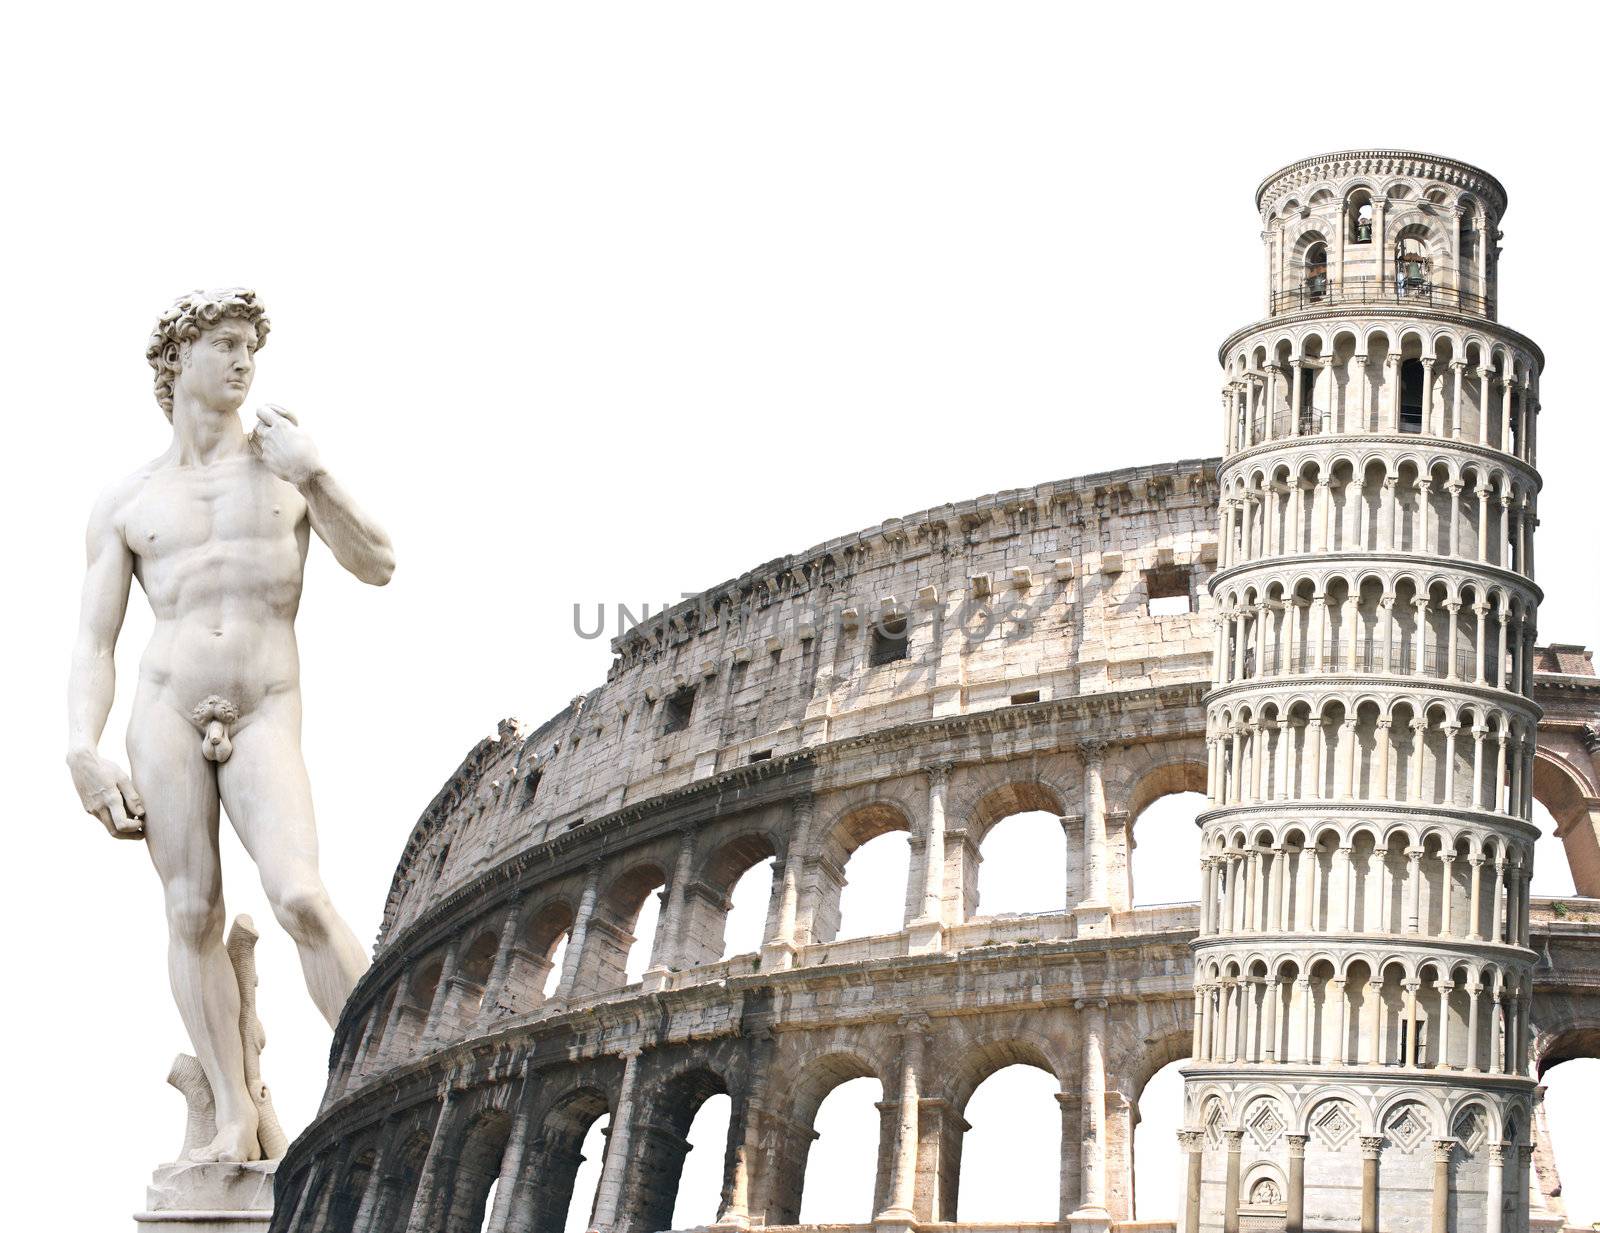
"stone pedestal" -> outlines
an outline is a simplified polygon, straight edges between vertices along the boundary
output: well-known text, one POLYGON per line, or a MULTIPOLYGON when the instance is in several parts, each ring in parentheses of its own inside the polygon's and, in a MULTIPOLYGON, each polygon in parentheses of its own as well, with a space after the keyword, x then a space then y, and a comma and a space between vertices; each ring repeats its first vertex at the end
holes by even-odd
POLYGON ((1108 1233, 1111 1228, 1111 1217, 1105 1209, 1081 1208, 1069 1214, 1066 1222, 1071 1233, 1108 1233))
POLYGON ((274 1160, 245 1163, 174 1163, 157 1166, 147 1193, 147 1210, 133 1216, 137 1233, 264 1233, 268 1230, 273 1210, 273 1178, 279 1162, 274 1160))

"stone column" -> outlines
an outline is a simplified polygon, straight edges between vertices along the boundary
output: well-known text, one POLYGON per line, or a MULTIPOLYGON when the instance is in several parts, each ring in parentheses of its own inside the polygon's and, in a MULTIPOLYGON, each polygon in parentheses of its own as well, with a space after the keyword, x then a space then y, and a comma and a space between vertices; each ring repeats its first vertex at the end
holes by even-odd
POLYGON ((1504 1146, 1498 1142, 1488 1146, 1489 1160, 1487 1173, 1485 1233, 1502 1233, 1502 1220, 1504 1192, 1503 1166, 1504 1162, 1504 1146))
POLYGON ((612 1114, 601 1174, 596 1193, 592 1229, 600 1233, 610 1233, 618 1227, 634 1125, 640 1051, 634 1048, 623 1054, 624 1068, 615 1109, 612 1114))
POLYGON ((1360 1141, 1362 1160, 1361 1233, 1379 1233, 1378 1211, 1379 1158, 1383 1140, 1382 1136, 1361 1136, 1360 1141))
POLYGON ((662 988, 668 973, 685 965, 681 940, 697 835, 693 827, 685 827, 680 832, 678 851, 670 883, 666 888, 664 908, 659 919, 648 970, 644 973, 643 985, 648 992, 662 988))
POLYGON ((1185 1168, 1185 1211, 1180 1233, 1200 1233, 1201 1194, 1204 1140, 1204 1132, 1196 1130, 1179 1130, 1177 1134, 1182 1148, 1186 1155, 1185 1168))
POLYGON ((1287 1134, 1286 1138, 1289 1164, 1288 1179, 1288 1192, 1286 1196, 1286 1233, 1303 1233, 1304 1217, 1304 1197, 1305 1151, 1310 1138, 1307 1134, 1287 1134))
POLYGON ((520 907, 513 905, 504 915, 494 962, 486 982, 482 1003, 484 1015, 493 1015, 499 1007, 511 968, 513 951, 526 923, 529 906, 520 907))
POLYGON ((1448 1223, 1450 1160, 1457 1141, 1452 1138, 1441 1138, 1433 1140, 1433 1181, 1431 1233, 1450 1233, 1448 1223))
POLYGON ((1243 1130, 1225 1130, 1224 1135, 1227 1146, 1227 1158, 1224 1205, 1224 1233, 1239 1233, 1240 1225, 1239 1215, 1241 1174, 1241 1151, 1244 1134, 1243 1130))
POLYGON ((877 1221, 908 1224, 915 1219, 915 1188, 919 1141, 919 1074, 922 1063, 925 1024, 920 1020, 909 1020, 904 1024, 901 1039, 901 1062, 897 1098, 898 1102, 893 1169, 889 1190, 889 1206, 877 1215, 877 1221))
POLYGON ((525 1162, 530 1142, 537 1134, 538 1127, 532 1125, 523 1101, 519 1099, 512 1110, 513 1122, 495 1188, 495 1200, 484 1227, 485 1233, 531 1233, 532 1225, 526 1212, 520 1215, 515 1209, 529 1206, 519 1193, 519 1182, 525 1174, 525 1162))
POLYGON ((1103 1231, 1109 1228, 1110 1217, 1106 1207, 1106 1094, 1104 1056, 1105 1010, 1107 1002, 1103 999, 1075 1001, 1082 1036, 1081 1111, 1081 1171, 1080 1206, 1068 1219, 1074 1229, 1103 1231))
POLYGON ((455 1093, 447 1088, 443 1096, 441 1110, 435 1124, 428 1151, 421 1169, 412 1207, 406 1227, 406 1233, 434 1233, 443 1221, 436 1217, 435 1209, 442 1186, 440 1173, 449 1168, 449 1160, 456 1150, 452 1097, 455 1093))
POLYGON ((799 894, 799 885, 814 807, 813 799, 807 797, 793 802, 789 837, 785 847, 775 940, 763 950, 764 965, 780 970, 792 966, 797 948, 796 925, 799 894))
MULTIPOLYGON (((1083 787, 1085 894, 1077 909, 1078 936, 1097 936, 1109 929, 1108 853, 1103 775, 1103 744, 1088 742, 1079 747, 1084 775, 1083 787)), ((1239 767, 1236 761, 1234 779, 1239 780, 1239 767)))
POLYGON ((441 966, 441 970, 420 1036, 420 1041, 424 1049, 435 1040, 444 1016, 444 1011, 450 988, 459 967, 460 954, 463 943, 462 937, 458 935, 450 940, 441 966))
POLYGON ((939 763, 928 768, 928 815, 922 874, 922 898, 919 916, 910 926, 910 954, 936 952, 941 948, 942 940, 945 855, 945 800, 951 766, 945 763, 939 763))
POLYGON ((598 861, 590 866, 577 914, 569 937, 567 950, 559 983, 553 1000, 563 1003, 572 998, 581 970, 587 966, 584 962, 587 937, 594 913, 598 895, 600 867, 598 861))

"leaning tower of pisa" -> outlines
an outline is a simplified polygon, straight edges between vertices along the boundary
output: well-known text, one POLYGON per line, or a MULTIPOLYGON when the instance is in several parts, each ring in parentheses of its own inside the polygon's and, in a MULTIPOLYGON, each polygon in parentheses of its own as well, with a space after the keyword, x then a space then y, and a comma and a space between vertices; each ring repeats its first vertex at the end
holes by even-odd
POLYGON ((1528 892, 1536 830, 1529 822, 1536 706, 1531 699, 1538 590, 1533 581, 1539 348, 1496 320, 1502 185, 1481 169, 1436 155, 1365 149, 1305 159, 1270 175, 1257 190, 1265 257, 1266 315, 1224 342, 1223 432, 1214 688, 1206 698, 1210 804, 1202 817, 1202 917, 1195 952, 1195 1036, 1185 1095, 1186 1231, 1267 1229, 1515 1233, 1528 1227, 1530 988, 1536 955, 1528 947, 1528 892))

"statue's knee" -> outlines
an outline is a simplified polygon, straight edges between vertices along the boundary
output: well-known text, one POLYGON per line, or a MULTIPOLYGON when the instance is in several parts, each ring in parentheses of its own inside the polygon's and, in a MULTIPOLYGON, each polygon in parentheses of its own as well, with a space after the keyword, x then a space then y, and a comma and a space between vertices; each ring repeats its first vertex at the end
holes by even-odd
POLYGON ((202 897, 179 895, 169 896, 166 906, 169 931, 174 940, 193 947, 198 947, 212 941, 220 942, 223 922, 223 911, 220 903, 209 902, 202 897))
POLYGON ((300 886, 292 886, 278 890, 270 899, 276 919, 296 942, 316 941, 328 935, 328 919, 332 914, 331 901, 320 884, 300 886))

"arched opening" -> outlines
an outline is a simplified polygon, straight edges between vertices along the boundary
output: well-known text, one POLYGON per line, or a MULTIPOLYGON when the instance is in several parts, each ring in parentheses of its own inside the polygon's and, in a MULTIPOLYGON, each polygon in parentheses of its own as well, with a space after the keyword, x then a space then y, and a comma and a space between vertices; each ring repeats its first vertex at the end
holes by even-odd
POLYGON ((1594 1109, 1600 1105, 1600 1027, 1575 1029, 1559 1034, 1537 1062, 1543 1099, 1536 1107, 1533 1120, 1534 1178, 1530 1189, 1551 1215, 1565 1216, 1566 1227, 1585 1228, 1600 1222, 1600 1173, 1594 1169, 1594 1109))
POLYGON ((1402 361, 1400 377, 1400 396, 1399 429, 1402 433, 1421 433, 1423 429, 1424 369, 1420 359, 1408 358, 1402 361))
POLYGON ((1060 1216, 1060 1190, 1062 1109, 1057 1097, 1061 1087, 1053 1075, 1031 1062, 1020 1061, 1004 1065, 984 1078, 960 1111, 967 1128, 961 1138, 959 1180, 952 1216, 962 1222, 1056 1222, 1060 1216))
POLYGON ((726 914, 722 958, 759 952, 764 942, 774 877, 774 857, 769 857, 745 870, 734 885, 728 899, 729 906, 726 914))
POLYGON ((1197 896, 1195 872, 1200 862, 1200 831, 1194 820, 1209 806, 1206 793, 1206 766, 1200 761, 1179 760, 1165 763, 1144 774, 1131 788, 1128 798, 1128 826, 1127 903, 1135 907, 1194 901, 1197 896))
POLYGON ((1138 1122, 1134 1132, 1133 1176, 1134 1200, 1133 1218, 1140 1221, 1175 1219, 1185 1200, 1181 1188, 1185 1160, 1176 1134, 1183 1128, 1184 1083, 1180 1068, 1190 1059, 1184 1058, 1164 1064, 1147 1082, 1138 1099, 1138 1122))
POLYGON ((897 832, 876 837, 853 852, 849 865, 850 880, 841 892, 839 922, 836 940, 895 932, 903 926, 905 889, 909 878, 910 862, 909 833, 897 832))
POLYGON ((468 1128, 453 1172, 445 1189, 444 1200, 446 1204, 443 1233, 478 1233, 486 1220, 488 1195, 500 1171, 503 1153, 511 1130, 511 1117, 501 1109, 490 1109, 478 1116, 468 1128))
POLYGON ((572 907, 562 899, 544 905, 533 913, 524 929, 519 946, 514 949, 503 998, 512 1013, 526 1012, 540 1005, 558 989, 563 975, 568 943, 574 920, 572 907))
POLYGON ((571 1170, 566 1173, 563 1200, 553 1213, 557 1222, 551 1230, 536 1224, 534 1233, 554 1233, 555 1228, 564 1233, 584 1233, 591 1228, 611 1122, 610 1113, 603 1112, 589 1123, 574 1151, 571 1170))
POLYGON ((599 899, 585 939, 584 950, 578 961, 593 975, 579 974, 585 989, 602 992, 638 982, 650 965, 656 946, 660 907, 660 893, 666 882, 665 873, 654 863, 636 865, 619 876, 599 899))
POLYGON ((1566 850, 1557 834, 1557 823, 1545 804, 1536 798, 1533 802, 1531 820, 1540 832, 1535 847, 1533 874, 1530 890, 1531 896, 1563 899, 1576 896, 1575 880, 1568 864, 1566 850))
POLYGON ((817 1137, 806 1154, 798 1222, 809 1224, 832 1224, 863 1223, 871 1220, 880 1206, 877 1184, 881 1118, 877 1105, 883 1100, 883 1086, 875 1076, 857 1076, 836 1084, 822 1100, 811 1124, 817 1137))
POLYGON ((1135 819, 1130 867, 1130 901, 1134 907, 1153 906, 1192 901, 1196 897, 1195 870, 1199 868, 1201 834, 1195 818, 1210 805, 1203 791, 1188 789, 1163 795, 1150 803, 1135 819))
POLYGON ((910 890, 910 821, 904 809, 891 801, 872 801, 847 810, 821 835, 820 851, 799 869, 801 890, 796 930, 801 943, 828 943, 849 938, 898 932, 905 924, 910 890))
POLYGON ((1327 245, 1320 240, 1313 243, 1306 251, 1303 284, 1307 298, 1313 301, 1322 299, 1326 294, 1328 286, 1328 254, 1327 245))
POLYGON ((1350 244, 1366 244, 1372 242, 1374 213, 1370 193, 1365 190, 1360 190, 1352 194, 1347 203, 1347 214, 1350 229, 1347 239, 1350 244))
POLYGON ((1402 235, 1395 244, 1395 288, 1397 296, 1426 295, 1431 289, 1431 262, 1424 242, 1418 235, 1402 235))
POLYGON ((641 1133, 631 1140, 632 1167, 651 1182, 636 1192, 630 1223, 634 1228, 662 1230, 714 1223, 719 1212, 729 1136, 728 1104, 719 1101, 697 1127, 697 1116, 711 1098, 728 1093, 721 1076, 701 1065, 663 1080, 649 1096, 640 1121, 641 1133), (688 1158, 695 1160, 692 1168, 685 1166, 688 1158))
POLYGON ((766 935, 775 850, 772 839, 764 832, 748 832, 728 839, 715 849, 688 886, 675 893, 683 919, 677 927, 677 958, 665 960, 673 967, 689 968, 759 951, 766 935))
POLYGON ((631 985, 642 981, 644 973, 650 966, 655 950, 661 910, 661 892, 647 895, 634 920, 631 939, 624 967, 624 985, 631 985))
POLYGON ((1034 914, 1063 911, 1067 905, 1065 838, 1060 817, 1046 812, 1030 810, 1002 818, 988 829, 981 841, 977 914, 989 917, 1007 914, 1034 914))
POLYGON ((687 1229, 715 1224, 721 1213, 726 1153, 728 1144, 732 1106, 731 1098, 724 1092, 708 1096, 695 1112, 687 1135, 689 1150, 680 1172, 670 1229, 687 1229))

